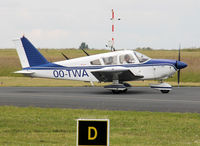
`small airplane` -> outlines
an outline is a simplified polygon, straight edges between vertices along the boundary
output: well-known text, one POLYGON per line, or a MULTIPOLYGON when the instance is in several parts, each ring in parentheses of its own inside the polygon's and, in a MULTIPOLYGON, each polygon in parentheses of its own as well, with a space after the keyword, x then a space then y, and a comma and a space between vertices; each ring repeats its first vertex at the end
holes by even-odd
POLYGON ((152 59, 149 57, 136 51, 130 50, 124 50, 116 51, 94 55, 89 55, 87 52, 87 56, 82 57, 78 58, 70 59, 64 55, 67 60, 56 62, 48 62, 45 58, 32 44, 24 35, 21 39, 14 40, 22 68, 22 70, 14 72, 23 74, 27 76, 35 77, 48 78, 58 79, 73 80, 93 82, 112 82, 112 84, 104 86, 104 88, 110 90, 114 93, 122 93, 127 91, 131 86, 130 84, 126 83, 127 81, 146 80, 157 80, 161 81, 157 84, 151 84, 150 87, 159 90, 163 93, 168 93, 173 87, 169 84, 162 81, 170 77, 178 70, 178 84, 180 79, 180 70, 188 66, 186 63, 180 61, 180 48, 179 51, 179 60, 156 59, 152 59))

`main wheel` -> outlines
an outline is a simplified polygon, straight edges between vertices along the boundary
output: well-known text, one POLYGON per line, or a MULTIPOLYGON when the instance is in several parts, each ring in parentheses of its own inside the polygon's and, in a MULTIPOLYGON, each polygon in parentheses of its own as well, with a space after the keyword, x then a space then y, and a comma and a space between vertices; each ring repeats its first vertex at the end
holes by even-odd
POLYGON ((126 93, 128 89, 124 89, 126 90, 112 90, 112 93, 115 94, 126 93))
POLYGON ((168 93, 169 93, 170 90, 160 90, 163 94, 168 93))
POLYGON ((126 89, 121 92, 126 93, 128 89, 126 87, 126 89))

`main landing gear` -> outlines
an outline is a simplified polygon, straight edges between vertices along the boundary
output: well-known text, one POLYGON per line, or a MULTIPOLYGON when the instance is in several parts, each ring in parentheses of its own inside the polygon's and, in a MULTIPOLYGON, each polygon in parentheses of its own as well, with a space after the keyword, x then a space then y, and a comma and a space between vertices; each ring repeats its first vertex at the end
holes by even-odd
POLYGON ((115 94, 124 93, 128 91, 128 87, 129 88, 132 86, 130 84, 126 83, 120 83, 117 81, 113 81, 113 84, 111 85, 104 86, 105 89, 111 90, 113 94, 115 94))
MULTIPOLYGON (((119 83, 118 80, 114 80, 113 83, 113 84, 105 86, 103 87, 106 89, 111 90, 113 94, 118 94, 127 92, 128 90, 131 86, 130 84, 126 83, 119 83)), ((171 89, 172 91, 172 86, 170 84, 166 83, 165 83, 161 81, 159 84, 150 84, 150 87, 154 89, 158 90, 162 93, 165 94, 170 92, 171 89)))

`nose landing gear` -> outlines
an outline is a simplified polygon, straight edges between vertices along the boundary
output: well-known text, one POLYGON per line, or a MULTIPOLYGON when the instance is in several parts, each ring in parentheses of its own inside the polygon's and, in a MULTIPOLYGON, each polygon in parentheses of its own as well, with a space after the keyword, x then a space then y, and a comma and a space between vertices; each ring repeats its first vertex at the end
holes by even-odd
POLYGON ((157 90, 162 91, 160 92, 164 94, 169 93, 170 90, 172 90, 172 86, 171 85, 167 83, 162 82, 159 84, 150 84, 150 87, 157 90))

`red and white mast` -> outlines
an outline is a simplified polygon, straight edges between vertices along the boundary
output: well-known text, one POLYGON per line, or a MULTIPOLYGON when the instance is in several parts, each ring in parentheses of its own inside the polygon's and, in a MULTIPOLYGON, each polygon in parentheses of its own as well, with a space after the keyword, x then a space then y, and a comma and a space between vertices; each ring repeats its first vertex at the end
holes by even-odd
MULTIPOLYGON (((114 11, 112 8, 112 19, 111 17, 112 25, 112 39, 111 43, 109 47, 111 48, 111 51, 115 51, 114 44, 115 38, 114 40, 115 28, 115 20, 114 11)), ((116 19, 119 20, 120 20, 120 18, 116 19)))
POLYGON ((111 17, 112 23, 112 40, 111 51, 115 51, 114 46, 114 10, 112 8, 112 19, 111 17))

